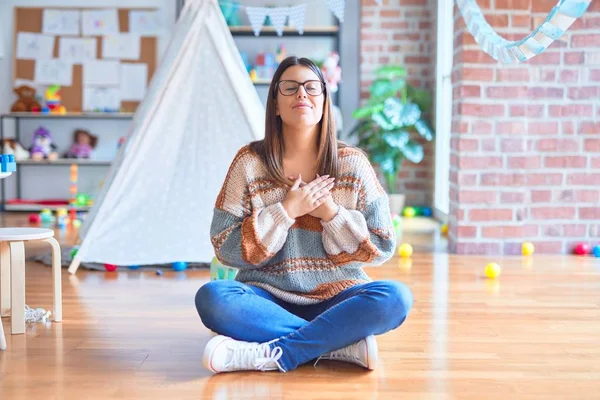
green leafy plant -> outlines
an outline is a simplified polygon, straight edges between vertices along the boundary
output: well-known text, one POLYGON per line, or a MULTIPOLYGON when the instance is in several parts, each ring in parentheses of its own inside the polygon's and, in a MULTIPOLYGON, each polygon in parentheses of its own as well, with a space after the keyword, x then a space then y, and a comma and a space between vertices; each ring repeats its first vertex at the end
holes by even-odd
POLYGON ((369 156, 371 162, 378 165, 385 178, 389 193, 395 192, 397 175, 404 158, 414 163, 420 163, 424 157, 423 146, 414 137, 418 135, 428 141, 432 141, 434 134, 433 130, 423 114, 429 112, 432 104, 431 94, 427 91, 415 88, 406 82, 406 70, 403 66, 387 65, 379 68, 376 72, 376 78, 370 86, 370 97, 364 105, 353 112, 353 117, 359 120, 357 125, 349 134, 358 137, 358 146, 364 149, 369 156))

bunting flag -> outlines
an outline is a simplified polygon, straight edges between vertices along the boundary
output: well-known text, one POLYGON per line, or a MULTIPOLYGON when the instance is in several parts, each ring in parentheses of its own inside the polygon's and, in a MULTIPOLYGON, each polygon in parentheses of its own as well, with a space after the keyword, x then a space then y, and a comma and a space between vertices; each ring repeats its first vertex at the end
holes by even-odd
POLYGON ((458 7, 465 21, 467 29, 481 48, 485 52, 495 59, 505 63, 515 63, 524 62, 543 52, 557 39, 564 34, 575 21, 585 13, 592 0, 558 0, 557 4, 550 12, 545 21, 530 34, 521 40, 515 41, 509 41, 497 34, 486 20, 476 0, 457 0, 458 7))
POLYGON ((326 0, 329 10, 337 17, 340 22, 343 22, 344 20, 345 0, 326 0))
POLYGON ((303 34, 305 15, 306 5, 304 4, 295 6, 289 7, 288 13, 290 25, 295 27, 301 36, 303 34))
POLYGON ((252 7, 246 6, 246 12, 252 28, 254 32, 255 36, 259 36, 261 30, 265 19, 270 9, 265 7, 252 7))
POLYGON ((269 8, 267 15, 269 16, 270 20, 276 31, 278 36, 282 36, 283 31, 289 12, 289 7, 278 7, 276 8, 269 8))

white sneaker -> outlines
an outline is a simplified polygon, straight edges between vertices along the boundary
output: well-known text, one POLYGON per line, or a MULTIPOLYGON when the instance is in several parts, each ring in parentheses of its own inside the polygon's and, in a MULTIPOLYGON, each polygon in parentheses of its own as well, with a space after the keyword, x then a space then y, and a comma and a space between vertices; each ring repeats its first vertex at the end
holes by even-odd
POLYGON ((203 364, 206 368, 215 373, 236 371, 241 370, 256 370, 265 371, 278 369, 284 371, 277 361, 281 358, 283 351, 279 346, 272 350, 269 345, 277 340, 265 343, 259 343, 238 341, 226 336, 219 335, 212 338, 206 345, 203 356, 203 364))
POLYGON ((367 369, 374 370, 378 360, 378 349, 376 340, 374 335, 371 335, 358 342, 341 349, 325 354, 318 358, 316 363, 321 359, 342 361, 357 364, 367 369))

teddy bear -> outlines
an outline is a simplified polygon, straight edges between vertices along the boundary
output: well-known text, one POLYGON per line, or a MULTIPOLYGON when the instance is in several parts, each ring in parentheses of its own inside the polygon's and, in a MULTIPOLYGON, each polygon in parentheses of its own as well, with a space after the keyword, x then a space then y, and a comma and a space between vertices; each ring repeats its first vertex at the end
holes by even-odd
POLYGON ((35 96, 36 90, 32 86, 22 85, 14 89, 14 91, 20 98, 14 102, 11 108, 11 112, 24 112, 41 111, 41 105, 36 101, 35 96))
POLYGON ((1 144, 1 152, 4 154, 10 154, 14 155, 16 161, 24 160, 29 159, 30 155, 28 151, 16 140, 12 138, 5 138, 1 144))
POLYGON ((52 137, 49 131, 43 127, 39 127, 34 133, 32 143, 32 145, 29 150, 30 151, 30 155, 33 160, 43 160, 41 159, 55 160, 58 156, 57 152, 55 151, 57 147, 53 142, 52 137))
POLYGON ((87 159, 90 158, 92 151, 97 145, 98 138, 87 131, 82 129, 76 129, 73 135, 73 143, 70 149, 65 155, 66 158, 75 158, 79 159, 83 158, 87 159))

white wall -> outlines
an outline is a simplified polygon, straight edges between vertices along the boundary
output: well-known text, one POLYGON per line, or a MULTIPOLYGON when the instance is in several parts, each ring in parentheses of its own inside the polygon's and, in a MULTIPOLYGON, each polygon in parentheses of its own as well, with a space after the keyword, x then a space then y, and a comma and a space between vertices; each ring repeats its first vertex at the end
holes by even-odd
MULTIPOLYGON (((16 98, 12 91, 13 79, 12 63, 13 47, 13 23, 14 7, 108 7, 131 8, 156 8, 160 10, 169 32, 175 22, 176 0, 4 0, 0 0, 0 48, 4 49, 3 56, 0 61, 0 113, 7 113, 16 98)), ((63 120, 59 121, 39 120, 23 120, 20 125, 21 142, 25 146, 29 146, 33 132, 40 124, 50 130, 57 145, 63 150, 70 145, 73 130, 78 127, 87 129, 100 137, 96 153, 99 158, 111 159, 116 152, 116 145, 119 137, 125 134, 130 120, 99 121, 87 120, 63 120)), ((69 165, 45 167, 41 166, 19 166, 22 182, 22 198, 64 198, 68 197, 69 177, 69 165)), ((93 192, 101 182, 108 170, 108 166, 79 166, 81 190, 85 192, 93 192)), ((13 198, 16 194, 16 180, 14 176, 6 181, 7 198, 13 198)), ((5 137, 15 137, 15 123, 11 120, 6 120, 3 127, 5 137)), ((159 58, 166 48, 169 38, 168 34, 158 39, 158 50, 159 58)))

